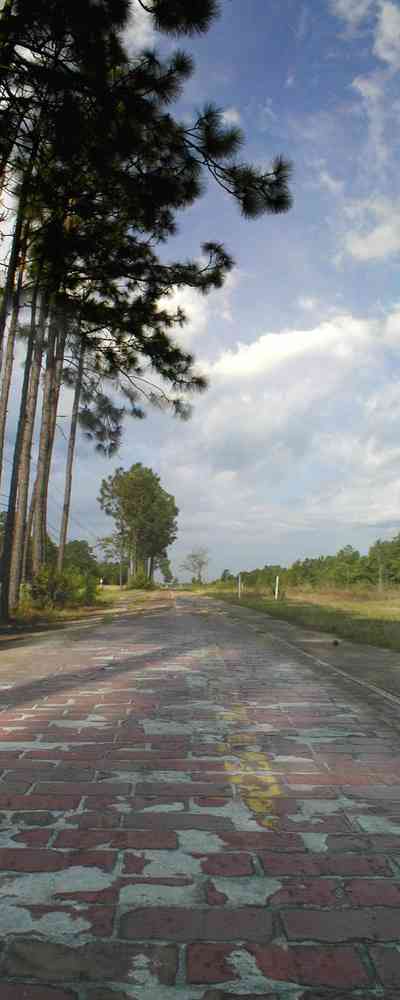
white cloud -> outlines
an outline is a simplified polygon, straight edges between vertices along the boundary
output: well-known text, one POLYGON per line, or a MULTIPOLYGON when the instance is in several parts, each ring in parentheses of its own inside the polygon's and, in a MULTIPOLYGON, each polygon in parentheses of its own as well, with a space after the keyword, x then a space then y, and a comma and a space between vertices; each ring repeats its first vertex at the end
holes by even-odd
POLYGON ((122 39, 130 54, 147 47, 151 47, 154 43, 155 35, 153 20, 150 14, 135 2, 131 9, 131 17, 128 26, 122 33, 122 39))
POLYGON ((179 307, 183 310, 188 320, 182 328, 177 327, 173 335, 185 348, 200 337, 206 332, 209 319, 209 299, 189 287, 182 288, 174 288, 170 295, 160 300, 160 307, 173 314, 179 307))
POLYGON ((241 121, 241 115, 238 109, 234 107, 231 107, 224 110, 223 115, 223 120, 225 124, 230 125, 239 125, 241 121))
POLYGON ((356 228, 346 234, 345 247, 348 253, 356 259, 361 261, 382 260, 400 251, 400 203, 386 198, 371 198, 348 206, 347 215, 356 222, 356 228))
POLYGON ((273 109, 272 103, 272 98, 266 98, 264 103, 259 106, 259 112, 258 116, 259 122, 259 127, 261 131, 266 131, 270 129, 272 123, 277 122, 277 116, 273 109))
POLYGON ((377 29, 374 47, 374 52, 380 59, 388 64, 392 69, 397 70, 400 68, 400 10, 398 5, 389 0, 383 0, 380 5, 377 29))
POLYGON ((373 171, 379 169, 387 163, 389 155, 388 145, 386 139, 387 109, 387 103, 385 95, 385 82, 377 76, 363 77, 359 76, 354 79, 352 83, 353 90, 360 95, 368 121, 368 142, 370 149, 368 160, 368 169, 373 171))
POLYGON ((400 304, 383 319, 363 319, 347 313, 304 330, 265 333, 248 344, 240 343, 209 365, 211 387, 206 397, 198 403, 191 424, 164 455, 165 475, 172 462, 174 470, 174 492, 178 495, 183 512, 181 549, 197 542, 219 550, 223 564, 231 565, 238 546, 240 566, 262 565, 272 551, 281 560, 298 556, 301 544, 309 554, 314 544, 329 552, 349 540, 358 543, 352 532, 362 528, 371 541, 400 516, 400 446, 398 442, 400 403, 397 385, 388 373, 386 352, 392 350, 400 331, 400 304))
POLYGON ((344 185, 343 181, 334 177, 325 169, 320 171, 319 179, 321 187, 326 189, 330 193, 336 196, 342 195, 344 190, 344 185))
MULTIPOLYGON (((211 375, 216 375, 220 379, 230 378, 245 380, 273 374, 274 380, 280 368, 285 365, 298 367, 306 358, 308 370, 310 356, 318 366, 322 357, 326 361, 332 354, 342 364, 346 364, 356 350, 360 341, 365 341, 371 326, 365 321, 356 319, 346 314, 322 323, 310 330, 286 330, 280 333, 266 333, 250 344, 239 343, 235 349, 225 351, 211 368, 211 375)), ((320 394, 320 387, 316 386, 315 393, 320 394)), ((326 373, 325 385, 330 376, 326 373)))
POLYGON ((371 11, 375 5, 375 0, 332 0, 331 6, 334 14, 346 21, 350 28, 357 27, 366 17, 371 11))
POLYGON ((301 309, 308 312, 314 311, 315 307, 316 309, 320 301, 316 298, 310 297, 305 296, 298 299, 298 304, 301 309))
POLYGON ((206 296, 189 287, 175 288, 170 295, 160 300, 161 307, 172 313, 180 306, 187 318, 187 323, 181 328, 177 327, 173 334, 174 338, 185 347, 190 346, 204 336, 216 319, 232 322, 232 314, 231 297, 239 282, 241 277, 239 269, 236 268, 227 275, 223 288, 210 293, 206 296))

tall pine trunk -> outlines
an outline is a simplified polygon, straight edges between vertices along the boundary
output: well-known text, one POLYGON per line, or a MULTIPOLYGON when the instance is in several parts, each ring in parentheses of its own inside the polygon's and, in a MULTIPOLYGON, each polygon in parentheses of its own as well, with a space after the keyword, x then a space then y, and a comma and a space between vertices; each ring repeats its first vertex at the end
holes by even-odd
POLYGON ((36 493, 36 479, 32 490, 26 529, 25 534, 22 563, 21 574, 21 584, 26 583, 28 572, 28 560, 30 553, 30 547, 35 509, 36 493))
POLYGON ((50 321, 46 351, 46 366, 43 389, 42 408, 35 487, 32 551, 32 574, 36 576, 45 560, 45 531, 43 523, 47 492, 47 473, 49 465, 48 456, 52 433, 53 413, 53 408, 55 397, 57 323, 57 314, 54 308, 50 321))
POLYGON ((48 311, 48 302, 43 298, 40 309, 39 321, 35 330, 35 340, 27 400, 24 432, 21 447, 18 477, 18 501, 14 524, 9 590, 9 607, 13 611, 18 605, 25 537, 31 463, 32 446, 40 380, 41 368, 48 311))
POLYGON ((10 614, 10 599, 11 567, 16 516, 16 509, 21 458, 23 444, 28 416, 28 402, 30 381, 36 334, 36 321, 40 282, 40 273, 36 280, 32 298, 30 331, 28 340, 21 394, 19 418, 15 443, 5 527, 2 560, 2 582, 0 604, 2 620, 8 621, 10 614))
POLYGON ((86 346, 84 337, 82 336, 80 343, 77 372, 69 438, 67 458, 65 486, 64 498, 58 554, 57 568, 60 573, 63 568, 65 549, 67 538, 71 496, 72 484, 72 477, 78 419, 84 367, 85 352, 86 346))
POLYGON ((13 368, 16 338, 21 300, 21 295, 25 270, 26 260, 25 258, 28 235, 28 226, 24 236, 23 257, 20 264, 17 285, 14 296, 13 308, 8 336, 1 383, 0 400, 0 484, 2 476, 3 458, 5 436, 8 408, 10 390, 13 368))
POLYGON ((8 315, 12 306, 16 276, 19 264, 22 240, 22 236, 29 196, 32 177, 39 141, 38 135, 33 142, 29 160, 25 168, 20 189, 18 203, 10 254, 7 268, 5 285, 0 310, 0 371, 2 366, 3 347, 8 315))
POLYGON ((44 561, 46 561, 47 554, 46 550, 47 542, 47 521, 48 495, 51 467, 54 445, 60 392, 61 388, 64 364, 65 348, 67 336, 67 323, 63 317, 61 328, 57 337, 57 343, 55 359, 55 375, 50 404, 51 411, 50 430, 47 445, 45 460, 45 467, 44 482, 42 504, 42 534, 44 550, 44 561))

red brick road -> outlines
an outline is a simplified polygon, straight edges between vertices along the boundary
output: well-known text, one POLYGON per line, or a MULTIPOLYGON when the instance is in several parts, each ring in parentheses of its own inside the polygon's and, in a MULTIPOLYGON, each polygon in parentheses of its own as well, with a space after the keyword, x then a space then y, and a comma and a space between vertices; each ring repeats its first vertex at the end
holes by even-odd
POLYGON ((339 679, 279 640, 255 634, 251 612, 239 613, 200 601, 180 600, 165 609, 103 625, 55 635, 1 653, 0 686, 0 1000, 256 1000, 344 1000, 400 997, 400 710, 339 679))

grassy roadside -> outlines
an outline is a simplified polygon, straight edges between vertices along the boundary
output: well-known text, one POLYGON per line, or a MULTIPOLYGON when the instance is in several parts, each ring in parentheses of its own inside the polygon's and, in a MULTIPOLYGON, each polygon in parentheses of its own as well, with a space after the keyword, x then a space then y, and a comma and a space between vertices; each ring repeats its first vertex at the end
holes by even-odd
POLYGON ((339 597, 323 599, 320 594, 321 603, 317 603, 317 596, 312 594, 312 599, 288 598, 277 602, 261 595, 244 594, 239 602, 237 596, 230 591, 209 590, 206 595, 235 605, 241 605, 267 614, 274 618, 311 628, 316 631, 327 632, 347 640, 363 644, 367 644, 400 652, 400 600, 353 600, 339 597))
POLYGON ((166 597, 166 592, 150 591, 134 591, 122 590, 116 586, 106 586, 99 592, 95 605, 66 607, 61 609, 42 610, 31 608, 26 612, 21 612, 17 614, 9 626, 0 628, 0 639, 2 631, 7 636, 14 631, 18 634, 25 632, 50 629, 76 622, 86 622, 92 620, 105 619, 122 611, 133 612, 139 612, 160 601, 160 596, 166 597))

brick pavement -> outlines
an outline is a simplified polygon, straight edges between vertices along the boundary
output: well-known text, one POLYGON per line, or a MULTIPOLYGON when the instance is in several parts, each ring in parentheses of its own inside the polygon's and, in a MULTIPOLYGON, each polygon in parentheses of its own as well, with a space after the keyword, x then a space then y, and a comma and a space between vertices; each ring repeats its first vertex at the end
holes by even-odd
POLYGON ((165 609, 85 630, 58 635, 0 654, 0 1000, 252 1000, 344 1000, 400 997, 400 706, 389 707, 313 665, 309 659, 275 639, 255 634, 251 611, 241 615, 203 601, 180 600, 165 609))

